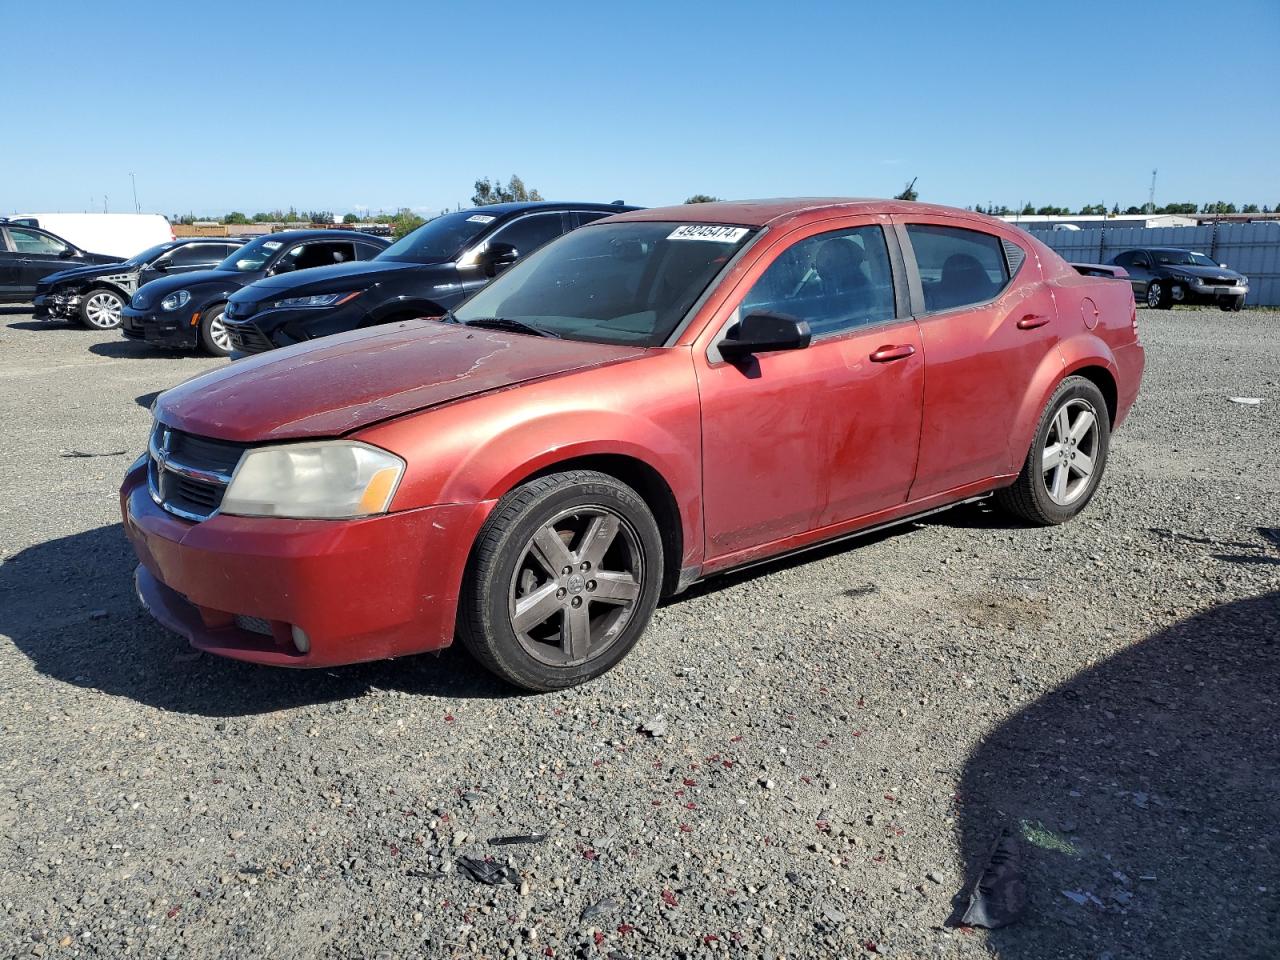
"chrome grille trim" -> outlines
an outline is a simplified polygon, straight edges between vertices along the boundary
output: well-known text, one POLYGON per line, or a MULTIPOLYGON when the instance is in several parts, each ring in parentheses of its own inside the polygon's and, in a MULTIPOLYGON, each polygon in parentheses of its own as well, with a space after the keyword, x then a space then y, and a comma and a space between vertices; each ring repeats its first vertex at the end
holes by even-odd
POLYGON ((199 437, 169 427, 158 421, 154 425, 148 444, 148 490, 154 502, 173 515, 195 522, 206 520, 218 512, 224 494, 245 448, 239 444, 199 437), (218 462, 198 463, 193 453, 218 462), (181 450, 181 458, 174 453, 181 450))

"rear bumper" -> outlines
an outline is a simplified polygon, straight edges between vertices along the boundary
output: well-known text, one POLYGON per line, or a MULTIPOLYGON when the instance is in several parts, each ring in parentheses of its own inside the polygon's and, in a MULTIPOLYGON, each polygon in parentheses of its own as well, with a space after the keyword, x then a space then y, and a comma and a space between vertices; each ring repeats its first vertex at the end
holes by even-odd
POLYGON ((189 311, 179 311, 171 314, 143 312, 126 306, 121 312, 121 332, 127 338, 165 347, 190 348, 198 345, 198 326, 191 323, 194 314, 189 311))
POLYGON ((139 599, 158 621, 204 652, 258 663, 297 667, 320 667, 394 657, 442 648, 452 641, 456 608, 463 572, 472 541, 492 503, 442 505, 351 521, 293 520, 216 515, 203 523, 190 523, 168 514, 150 498, 142 468, 128 473, 120 494, 126 532, 140 561, 135 578, 139 599), (237 625, 237 616, 269 623, 271 636, 237 625), (294 624, 307 633, 310 651, 300 653, 291 639, 294 624))

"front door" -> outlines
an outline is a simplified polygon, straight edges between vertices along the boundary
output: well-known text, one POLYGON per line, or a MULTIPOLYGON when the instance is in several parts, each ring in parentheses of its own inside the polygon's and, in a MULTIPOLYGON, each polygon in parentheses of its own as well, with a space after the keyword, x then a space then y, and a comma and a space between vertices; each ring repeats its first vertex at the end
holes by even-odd
POLYGON ((33 295, 37 282, 43 277, 76 264, 66 259, 66 254, 74 251, 54 236, 32 228, 9 226, 10 247, 17 252, 16 271, 16 292, 25 296, 33 295))
POLYGON ((714 560, 899 505, 906 500, 916 461, 924 381, 924 359, 916 323, 909 317, 898 317, 888 247, 881 225, 865 225, 821 230, 811 226, 775 244, 731 313, 725 329, 750 312, 778 312, 808 321, 814 340, 806 349, 762 354, 736 363, 725 362, 714 350, 696 359, 702 410, 706 560, 714 560))

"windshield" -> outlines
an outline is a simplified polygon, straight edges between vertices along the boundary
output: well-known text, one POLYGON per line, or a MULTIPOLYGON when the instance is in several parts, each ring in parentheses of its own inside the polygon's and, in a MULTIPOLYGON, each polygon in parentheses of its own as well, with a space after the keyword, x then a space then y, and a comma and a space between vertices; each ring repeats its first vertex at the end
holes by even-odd
POLYGON ((453 259, 467 245, 496 220, 496 216, 473 210, 447 214, 434 218, 391 245, 374 259, 421 263, 434 263, 453 259))
POLYGON ((169 249, 172 244, 164 243, 149 248, 125 261, 125 266, 138 267, 149 263, 157 258, 169 249))
POLYGON ((1217 268, 1218 264, 1210 258, 1201 253, 1177 250, 1155 250, 1153 253, 1158 264, 1174 266, 1183 265, 1190 265, 1217 268))
POLYGON ((704 290, 755 232, 754 228, 707 224, 686 225, 670 222, 627 222, 585 227, 567 234, 515 265, 466 302, 454 315, 461 322, 494 318, 522 323, 559 337, 596 342, 656 346, 666 341, 704 290))
POLYGON ((254 240, 237 250, 213 269, 236 272, 252 272, 264 269, 274 255, 283 245, 282 241, 275 239, 268 235, 254 240))

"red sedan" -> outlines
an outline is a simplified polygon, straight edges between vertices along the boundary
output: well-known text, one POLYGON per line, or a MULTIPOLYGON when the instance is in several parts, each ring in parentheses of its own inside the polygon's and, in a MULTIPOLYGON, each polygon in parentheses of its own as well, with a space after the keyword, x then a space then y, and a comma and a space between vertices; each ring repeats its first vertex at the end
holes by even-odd
POLYGON ((141 561, 136 577, 139 596, 156 618, 207 652, 274 665, 323 666, 437 650, 458 636, 483 663, 514 684, 541 691, 579 683, 610 669, 635 645, 659 599, 717 572, 989 495, 1031 524, 1060 524, 1084 509, 1101 482, 1111 435, 1133 404, 1145 363, 1128 282, 1081 275, 1030 234, 978 214, 913 202, 808 199, 706 204, 626 213, 580 228, 523 259, 449 316, 374 328, 270 353, 197 378, 160 396, 148 452, 130 468, 120 493, 126 528, 141 561))

